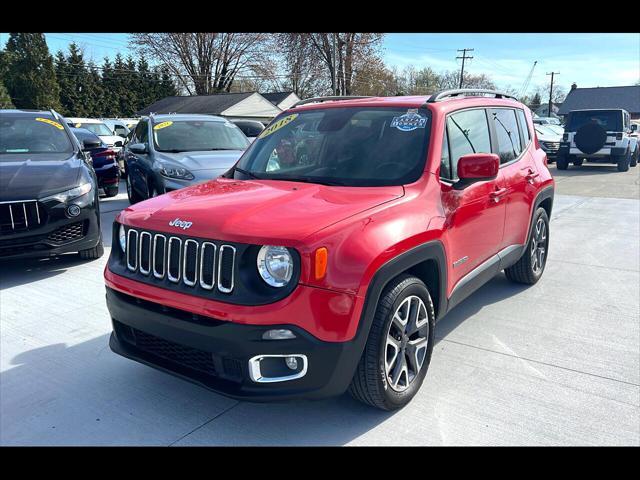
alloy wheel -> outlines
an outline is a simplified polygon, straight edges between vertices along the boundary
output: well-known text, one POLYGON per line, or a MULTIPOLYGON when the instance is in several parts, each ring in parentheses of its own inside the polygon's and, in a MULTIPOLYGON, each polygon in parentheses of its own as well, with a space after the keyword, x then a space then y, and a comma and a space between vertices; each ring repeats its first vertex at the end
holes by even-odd
POLYGON ((538 218, 533 234, 533 237, 531 243, 531 264, 534 274, 538 275, 544 267, 546 259, 547 243, 547 228, 546 223, 543 218, 538 218))
POLYGON ((401 392, 406 390, 417 377, 424 363, 427 351, 429 334, 429 319, 426 307, 423 301, 420 297, 413 295, 404 299, 393 315, 387 334, 384 352, 385 372, 387 382, 394 391, 401 392))

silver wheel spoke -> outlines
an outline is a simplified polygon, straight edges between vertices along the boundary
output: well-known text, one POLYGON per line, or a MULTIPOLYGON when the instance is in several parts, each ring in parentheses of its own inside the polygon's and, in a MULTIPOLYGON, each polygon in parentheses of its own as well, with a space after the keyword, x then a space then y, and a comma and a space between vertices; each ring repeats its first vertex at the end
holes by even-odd
POLYGON ((388 384, 395 390, 400 392, 405 390, 418 375, 424 363, 427 351, 429 332, 429 316, 424 301, 416 295, 411 295, 403 300, 394 313, 390 322, 384 350, 385 373, 388 384))

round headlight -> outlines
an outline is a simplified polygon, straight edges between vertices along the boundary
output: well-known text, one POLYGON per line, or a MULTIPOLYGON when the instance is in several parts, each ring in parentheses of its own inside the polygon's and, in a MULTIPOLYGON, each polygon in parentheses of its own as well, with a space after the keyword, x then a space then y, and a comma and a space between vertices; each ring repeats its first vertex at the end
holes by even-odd
POLYGON ((260 250, 257 257, 257 268, 263 280, 269 285, 275 287, 282 287, 287 285, 291 279, 293 274, 293 260, 291 255, 286 247, 278 246, 263 246, 260 250))
POLYGON ((126 252, 126 235, 125 230, 123 225, 120 225, 119 232, 119 242, 121 249, 123 253, 126 252))

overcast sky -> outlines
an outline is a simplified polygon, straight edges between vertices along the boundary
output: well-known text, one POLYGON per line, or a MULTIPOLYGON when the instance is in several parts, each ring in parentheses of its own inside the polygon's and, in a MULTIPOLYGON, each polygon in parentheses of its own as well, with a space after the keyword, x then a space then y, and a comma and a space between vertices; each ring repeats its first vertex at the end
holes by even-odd
MULTIPOLYGON (((522 86, 534 62, 538 61, 530 84, 531 88, 548 82, 547 72, 561 72, 556 81, 568 90, 573 81, 582 87, 630 85, 640 81, 640 34, 552 34, 548 33, 532 34, 461 34, 453 33, 431 34, 392 33, 385 36, 383 47, 383 57, 387 65, 402 68, 408 65, 419 67, 430 66, 436 71, 460 69, 460 61, 454 58, 461 53, 457 49, 474 48, 469 54, 475 58, 466 62, 465 69, 472 73, 484 73, 490 75, 500 87, 511 86, 518 89, 522 86)), ((76 41, 90 58, 100 62, 104 56, 114 57, 117 52, 128 53, 128 35, 103 33, 52 33, 46 35, 48 45, 53 54, 60 49, 65 50, 70 41, 76 41)), ((0 45, 4 46, 8 34, 1 33, 0 45)))

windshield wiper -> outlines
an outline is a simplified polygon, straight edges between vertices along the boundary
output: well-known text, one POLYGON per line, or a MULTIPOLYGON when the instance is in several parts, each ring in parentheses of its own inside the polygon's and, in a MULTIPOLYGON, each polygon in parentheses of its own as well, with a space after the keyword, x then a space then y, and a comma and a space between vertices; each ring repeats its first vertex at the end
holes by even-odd
POLYGON ((174 149, 167 149, 163 150, 157 150, 161 152, 172 153, 179 153, 187 151, 188 150, 174 149))
POLYGON ((344 182, 323 179, 312 177, 297 177, 275 176, 266 178, 266 179, 271 180, 278 180, 317 184, 328 186, 347 186, 344 182))
POLYGON ((251 178, 257 179, 261 179, 260 177, 251 172, 238 167, 234 167, 234 171, 237 171, 251 178))

